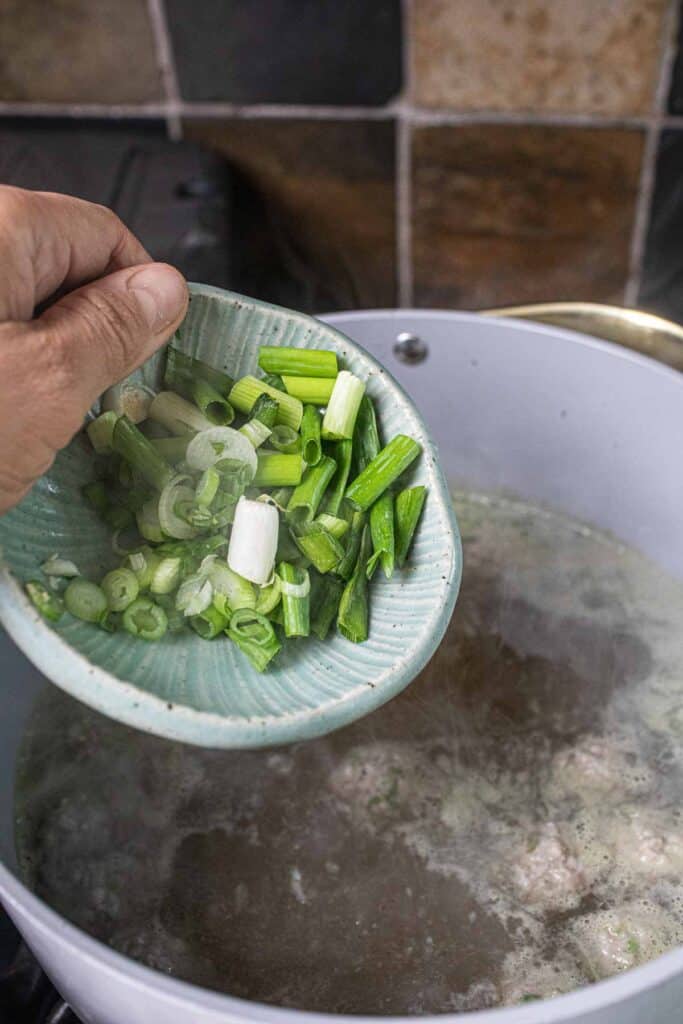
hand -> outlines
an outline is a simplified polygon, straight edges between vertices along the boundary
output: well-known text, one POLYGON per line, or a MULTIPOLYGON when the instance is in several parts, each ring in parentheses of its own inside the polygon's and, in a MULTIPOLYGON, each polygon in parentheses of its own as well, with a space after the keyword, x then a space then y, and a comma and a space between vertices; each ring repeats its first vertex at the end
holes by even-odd
POLYGON ((166 264, 153 263, 144 248, 109 209, 70 197, 0 186, 0 514, 16 504, 51 464, 57 451, 66 445, 81 426, 85 413, 102 391, 131 372, 168 339, 184 317, 188 300, 187 286, 180 273, 166 264), (56 294, 59 298, 41 315, 33 319, 35 307, 56 294))

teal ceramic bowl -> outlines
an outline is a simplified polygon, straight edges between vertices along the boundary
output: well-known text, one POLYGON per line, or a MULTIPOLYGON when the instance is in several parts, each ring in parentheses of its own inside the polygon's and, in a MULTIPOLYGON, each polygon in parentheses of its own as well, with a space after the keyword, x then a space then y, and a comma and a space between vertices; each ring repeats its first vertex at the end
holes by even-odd
MULTIPOLYGON (((255 371, 260 344, 334 349, 345 366, 366 381, 385 437, 402 431, 419 439, 424 449, 411 481, 427 485, 429 493, 409 564, 389 581, 372 582, 370 639, 356 646, 336 634, 323 643, 313 639, 286 645, 269 671, 260 675, 227 639, 206 642, 189 633, 171 634, 151 645, 122 633, 110 634, 65 615, 55 626, 43 620, 24 595, 22 583, 39 575, 39 565, 54 551, 77 562, 84 576, 97 579, 115 564, 109 533, 82 500, 79 487, 93 477, 88 440, 78 435, 20 505, 0 519, 0 620, 27 657, 52 681, 83 702, 113 718, 154 734, 209 747, 259 747, 317 737, 363 716, 396 695, 417 676, 438 645, 452 614, 460 582, 462 562, 459 532, 435 448, 419 415, 402 389, 378 363, 339 332, 307 316, 205 285, 193 285, 189 312, 181 331, 183 349, 237 377, 255 371)), ((164 356, 159 353, 134 374, 134 378, 159 388, 164 356)))

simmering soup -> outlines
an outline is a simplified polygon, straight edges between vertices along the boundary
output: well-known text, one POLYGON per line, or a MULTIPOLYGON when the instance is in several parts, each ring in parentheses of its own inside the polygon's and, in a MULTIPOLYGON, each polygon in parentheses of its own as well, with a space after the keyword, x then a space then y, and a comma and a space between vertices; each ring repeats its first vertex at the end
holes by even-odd
POLYGON ((113 723, 50 686, 39 699, 24 740, 16 798, 17 843, 24 877, 58 911, 114 948, 161 971, 245 998, 293 1007, 332 1012, 420 1014, 471 1009, 552 996, 636 965, 683 941, 683 629, 683 587, 637 554, 575 522, 513 500, 459 492, 454 497, 466 551, 462 593, 447 636, 427 669, 402 695, 366 719, 328 738, 270 751, 212 752, 160 740, 113 723))

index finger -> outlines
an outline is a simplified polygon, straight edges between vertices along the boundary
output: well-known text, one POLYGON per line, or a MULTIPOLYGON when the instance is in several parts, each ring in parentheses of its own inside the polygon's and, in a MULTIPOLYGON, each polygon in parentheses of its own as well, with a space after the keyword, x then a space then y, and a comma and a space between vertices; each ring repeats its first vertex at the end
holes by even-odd
POLYGON ((3 278, 0 284, 0 320, 30 320, 37 305, 59 290, 70 290, 119 269, 148 262, 152 259, 143 246, 114 213, 105 207, 66 195, 31 191, 0 185, 0 264, 3 268, 3 278))

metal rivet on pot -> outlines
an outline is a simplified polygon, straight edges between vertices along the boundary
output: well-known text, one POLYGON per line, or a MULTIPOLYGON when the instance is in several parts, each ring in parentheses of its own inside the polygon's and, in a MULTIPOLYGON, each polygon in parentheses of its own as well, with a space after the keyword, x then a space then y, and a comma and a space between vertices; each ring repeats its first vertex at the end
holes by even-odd
POLYGON ((428 355, 428 347, 418 336, 407 332, 402 332, 397 336, 397 340, 393 350, 394 354, 398 360, 407 364, 417 364, 425 360, 428 355))

